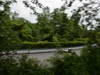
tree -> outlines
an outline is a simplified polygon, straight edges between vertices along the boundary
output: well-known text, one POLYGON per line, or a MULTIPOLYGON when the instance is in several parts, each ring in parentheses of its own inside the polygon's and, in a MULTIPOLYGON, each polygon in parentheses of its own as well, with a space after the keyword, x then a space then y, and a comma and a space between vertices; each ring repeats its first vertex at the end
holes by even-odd
POLYGON ((38 15, 38 17, 37 22, 38 20, 37 25, 39 32, 39 34, 38 34, 40 37, 41 38, 40 41, 45 41, 43 40, 51 41, 52 39, 51 34, 52 36, 53 28, 50 22, 50 17, 51 17, 49 12, 45 12, 44 10, 44 12, 38 15))
POLYGON ((84 66, 85 66, 82 62, 81 58, 75 54, 73 53, 63 53, 61 54, 60 54, 56 57, 51 58, 51 60, 50 60, 52 65, 51 70, 51 74, 53 72, 54 75, 85 75, 83 74, 88 75, 90 74, 86 71, 86 70, 84 66))
POLYGON ((14 24, 13 29, 13 30, 17 32, 18 34, 19 39, 22 41, 32 41, 33 40, 32 33, 32 29, 33 25, 29 22, 26 20, 22 18, 16 18, 13 20, 12 21, 13 26, 14 24))
POLYGON ((1 5, 4 9, 5 10, 0 10, 0 51, 4 51, 5 49, 5 51, 14 49, 17 43, 17 41, 19 41, 17 34, 15 31, 14 32, 12 28, 13 26, 11 23, 12 21, 10 17, 10 9, 9 5, 10 5, 12 1, 4 1, 6 2, 0 1, 0 7, 1 5))
POLYGON ((90 45, 87 46, 89 47, 84 48, 82 51, 81 58, 82 56, 83 63, 84 63, 86 68, 90 75, 97 75, 98 74, 99 75, 100 74, 99 69, 100 71, 100 47, 98 46, 94 46, 94 47, 90 45))
POLYGON ((40 63, 35 59, 30 59, 26 57, 28 56, 22 55, 21 57, 21 55, 17 57, 14 56, 16 55, 10 55, 12 54, 8 55, 7 55, 0 57, 0 74, 3 75, 49 75, 48 69, 45 68, 47 67, 40 65, 40 63))
MULTIPOLYGON (((97 17, 99 9, 100 6, 98 1, 90 0, 85 0, 87 1, 81 0, 78 1, 83 5, 81 6, 79 6, 78 9, 73 9, 72 13, 73 11, 73 14, 77 12, 78 12, 78 15, 79 13, 81 17, 80 18, 80 22, 81 24, 86 26, 89 27, 87 26, 94 27, 92 26, 96 24, 100 21, 97 21, 99 19, 97 17), (87 22, 86 25, 83 23, 86 22, 87 22), (97 23, 93 23, 96 21, 97 23)), ((73 5, 76 0, 70 0, 69 2, 66 0, 65 4, 62 6, 66 9, 69 8, 70 9, 73 5)))

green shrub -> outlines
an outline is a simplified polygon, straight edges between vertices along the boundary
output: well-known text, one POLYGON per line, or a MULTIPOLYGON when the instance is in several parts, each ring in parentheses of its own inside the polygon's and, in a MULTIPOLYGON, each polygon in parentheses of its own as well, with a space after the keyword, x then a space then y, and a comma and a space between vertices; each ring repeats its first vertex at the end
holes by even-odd
POLYGON ((86 43, 87 42, 79 41, 75 41, 61 42, 45 42, 39 41, 41 42, 24 42, 20 43, 19 47, 20 45, 20 49, 28 49, 41 48, 53 48, 66 47, 71 47, 85 45, 86 43))

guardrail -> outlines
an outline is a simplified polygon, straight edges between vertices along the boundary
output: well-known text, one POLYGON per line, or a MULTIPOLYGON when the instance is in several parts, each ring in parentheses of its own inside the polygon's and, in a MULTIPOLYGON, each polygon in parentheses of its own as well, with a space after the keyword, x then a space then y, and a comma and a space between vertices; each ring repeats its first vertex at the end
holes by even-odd
MULTIPOLYGON (((70 51, 69 50, 73 51, 77 50, 76 51, 81 49, 85 47, 86 46, 80 46, 78 47, 74 47, 64 48, 60 48, 56 49, 58 48, 50 49, 42 49, 30 50, 16 50, 15 52, 11 51, 9 51, 9 55, 10 53, 17 54, 33 54, 46 53, 51 53, 59 51, 57 50, 62 50, 66 52, 70 51)), ((4 56, 6 52, 2 52, 2 53, 4 56)), ((94 46, 96 46, 96 44, 91 45, 94 46)))
POLYGON ((39 53, 37 54, 42 53, 47 53, 58 52, 56 51, 61 50, 67 52, 70 50, 73 50, 71 51, 75 50, 79 50, 83 48, 85 46, 80 46, 82 47, 77 47, 65 48, 53 49, 49 49, 39 50, 41 49, 33 50, 24 50, 16 51, 16 54, 36 54, 39 53))

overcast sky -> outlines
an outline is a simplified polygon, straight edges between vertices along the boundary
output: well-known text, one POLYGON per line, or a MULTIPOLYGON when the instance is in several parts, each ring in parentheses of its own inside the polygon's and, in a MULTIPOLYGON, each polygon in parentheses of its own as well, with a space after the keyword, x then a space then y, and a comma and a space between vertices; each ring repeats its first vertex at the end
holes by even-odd
MULTIPOLYGON (((24 17, 26 19, 31 21, 32 22, 36 22, 36 16, 30 14, 30 12, 32 12, 30 9, 25 7, 22 1, 24 0, 18 0, 16 1, 18 2, 11 5, 12 9, 11 7, 13 13, 15 10, 19 15, 20 17, 24 17)), ((64 2, 63 2, 60 0, 40 0, 41 3, 45 6, 46 6, 50 7, 50 11, 53 11, 54 8, 60 8, 64 2)), ((40 11, 40 9, 37 10, 40 11)))
MULTIPOLYGON (((17 3, 12 4, 11 6, 12 12, 16 12, 15 11, 19 14, 19 17, 22 17, 32 22, 36 22, 36 16, 30 14, 30 12, 32 12, 30 9, 25 7, 22 1, 24 0, 17 0, 17 3)), ((46 6, 50 7, 50 11, 53 11, 53 9, 58 8, 59 8, 63 5, 64 1, 58 0, 39 0, 41 4, 42 3, 45 7, 46 6)), ((77 10, 77 7, 81 6, 83 4, 79 3, 79 0, 76 0, 76 1, 73 6, 72 8, 76 8, 77 10)), ((97 0, 98 1, 100 2, 100 0, 97 0)), ((40 11, 40 9, 37 10, 40 11)), ((26 1, 27 1, 28 0, 26 0, 26 1)), ((31 0, 29 0, 29 1, 30 1, 31 0)), ((84 1, 85 1, 86 0, 84 0, 84 1)), ((71 8, 71 10, 72 10, 72 9, 71 8)), ((96 1, 96 0, 95 0, 95 1, 96 1)))

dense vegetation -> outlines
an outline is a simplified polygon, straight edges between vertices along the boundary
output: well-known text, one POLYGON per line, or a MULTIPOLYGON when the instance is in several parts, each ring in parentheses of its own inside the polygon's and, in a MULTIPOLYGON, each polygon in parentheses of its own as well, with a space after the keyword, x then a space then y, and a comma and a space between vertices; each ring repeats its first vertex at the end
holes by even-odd
POLYGON ((57 45, 58 43, 61 47, 74 46, 83 45, 87 43, 89 39, 93 34, 94 36, 94 31, 87 30, 87 27, 85 26, 79 25, 79 18, 80 18, 78 14, 77 13, 75 14, 69 19, 67 15, 62 8, 58 9, 56 9, 52 12, 51 13, 45 9, 44 12, 37 15, 37 23, 31 23, 28 21, 22 18, 19 18, 15 16, 10 12, 10 8, 9 6, 10 2, 5 2, 7 3, 1 3, 2 7, 3 5, 4 10, 0 10, 0 16, 1 20, 0 25, 1 23, 0 31, 1 29, 0 36, 1 43, 0 48, 3 49, 7 49, 13 47, 16 49, 16 47, 21 49, 27 45, 30 45, 30 48, 50 48, 59 46, 57 45), (91 36, 89 36, 90 34, 91 36), (5 43, 2 43, 3 42, 5 43))
POLYGON ((100 75, 100 28, 99 24, 94 30, 87 30, 87 26, 79 25, 79 23, 80 15, 76 13, 69 19, 63 9, 55 9, 54 12, 50 13, 49 11, 44 11, 43 13, 39 14, 38 13, 37 23, 33 24, 26 20, 22 18, 18 18, 14 16, 15 15, 10 12, 10 8, 9 5, 13 2, 11 1, 4 1, 0 0, 0 7, 3 7, 4 9, 5 10, 0 10, 0 75, 68 75, 100 75), (76 54, 72 52, 68 52, 66 53, 62 51, 57 53, 60 53, 49 59, 48 60, 49 64, 45 65, 46 64, 41 64, 41 62, 35 59, 31 59, 27 58, 28 57, 24 55, 21 57, 16 57, 13 53, 9 54, 9 50, 19 49, 28 48, 28 49, 33 48, 45 48, 60 47, 75 46, 80 45, 84 45, 82 44, 87 44, 87 47, 83 48, 79 56, 76 54), (91 46, 92 42, 96 44, 96 46, 91 46), (5 51, 7 53, 4 55, 1 53, 5 51))
POLYGON ((0 74, 3 75, 68 75, 66 74, 71 75, 100 75, 100 48, 99 46, 95 47, 93 47, 89 46, 85 48, 81 51, 83 51, 81 55, 79 56, 72 52, 69 53, 61 52, 55 56, 51 58, 48 60, 49 64, 49 65, 42 64, 38 61, 35 59, 29 59, 25 56, 23 56, 19 58, 15 59, 14 55, 7 55, 7 57, 5 56, 0 57, 0 74))

